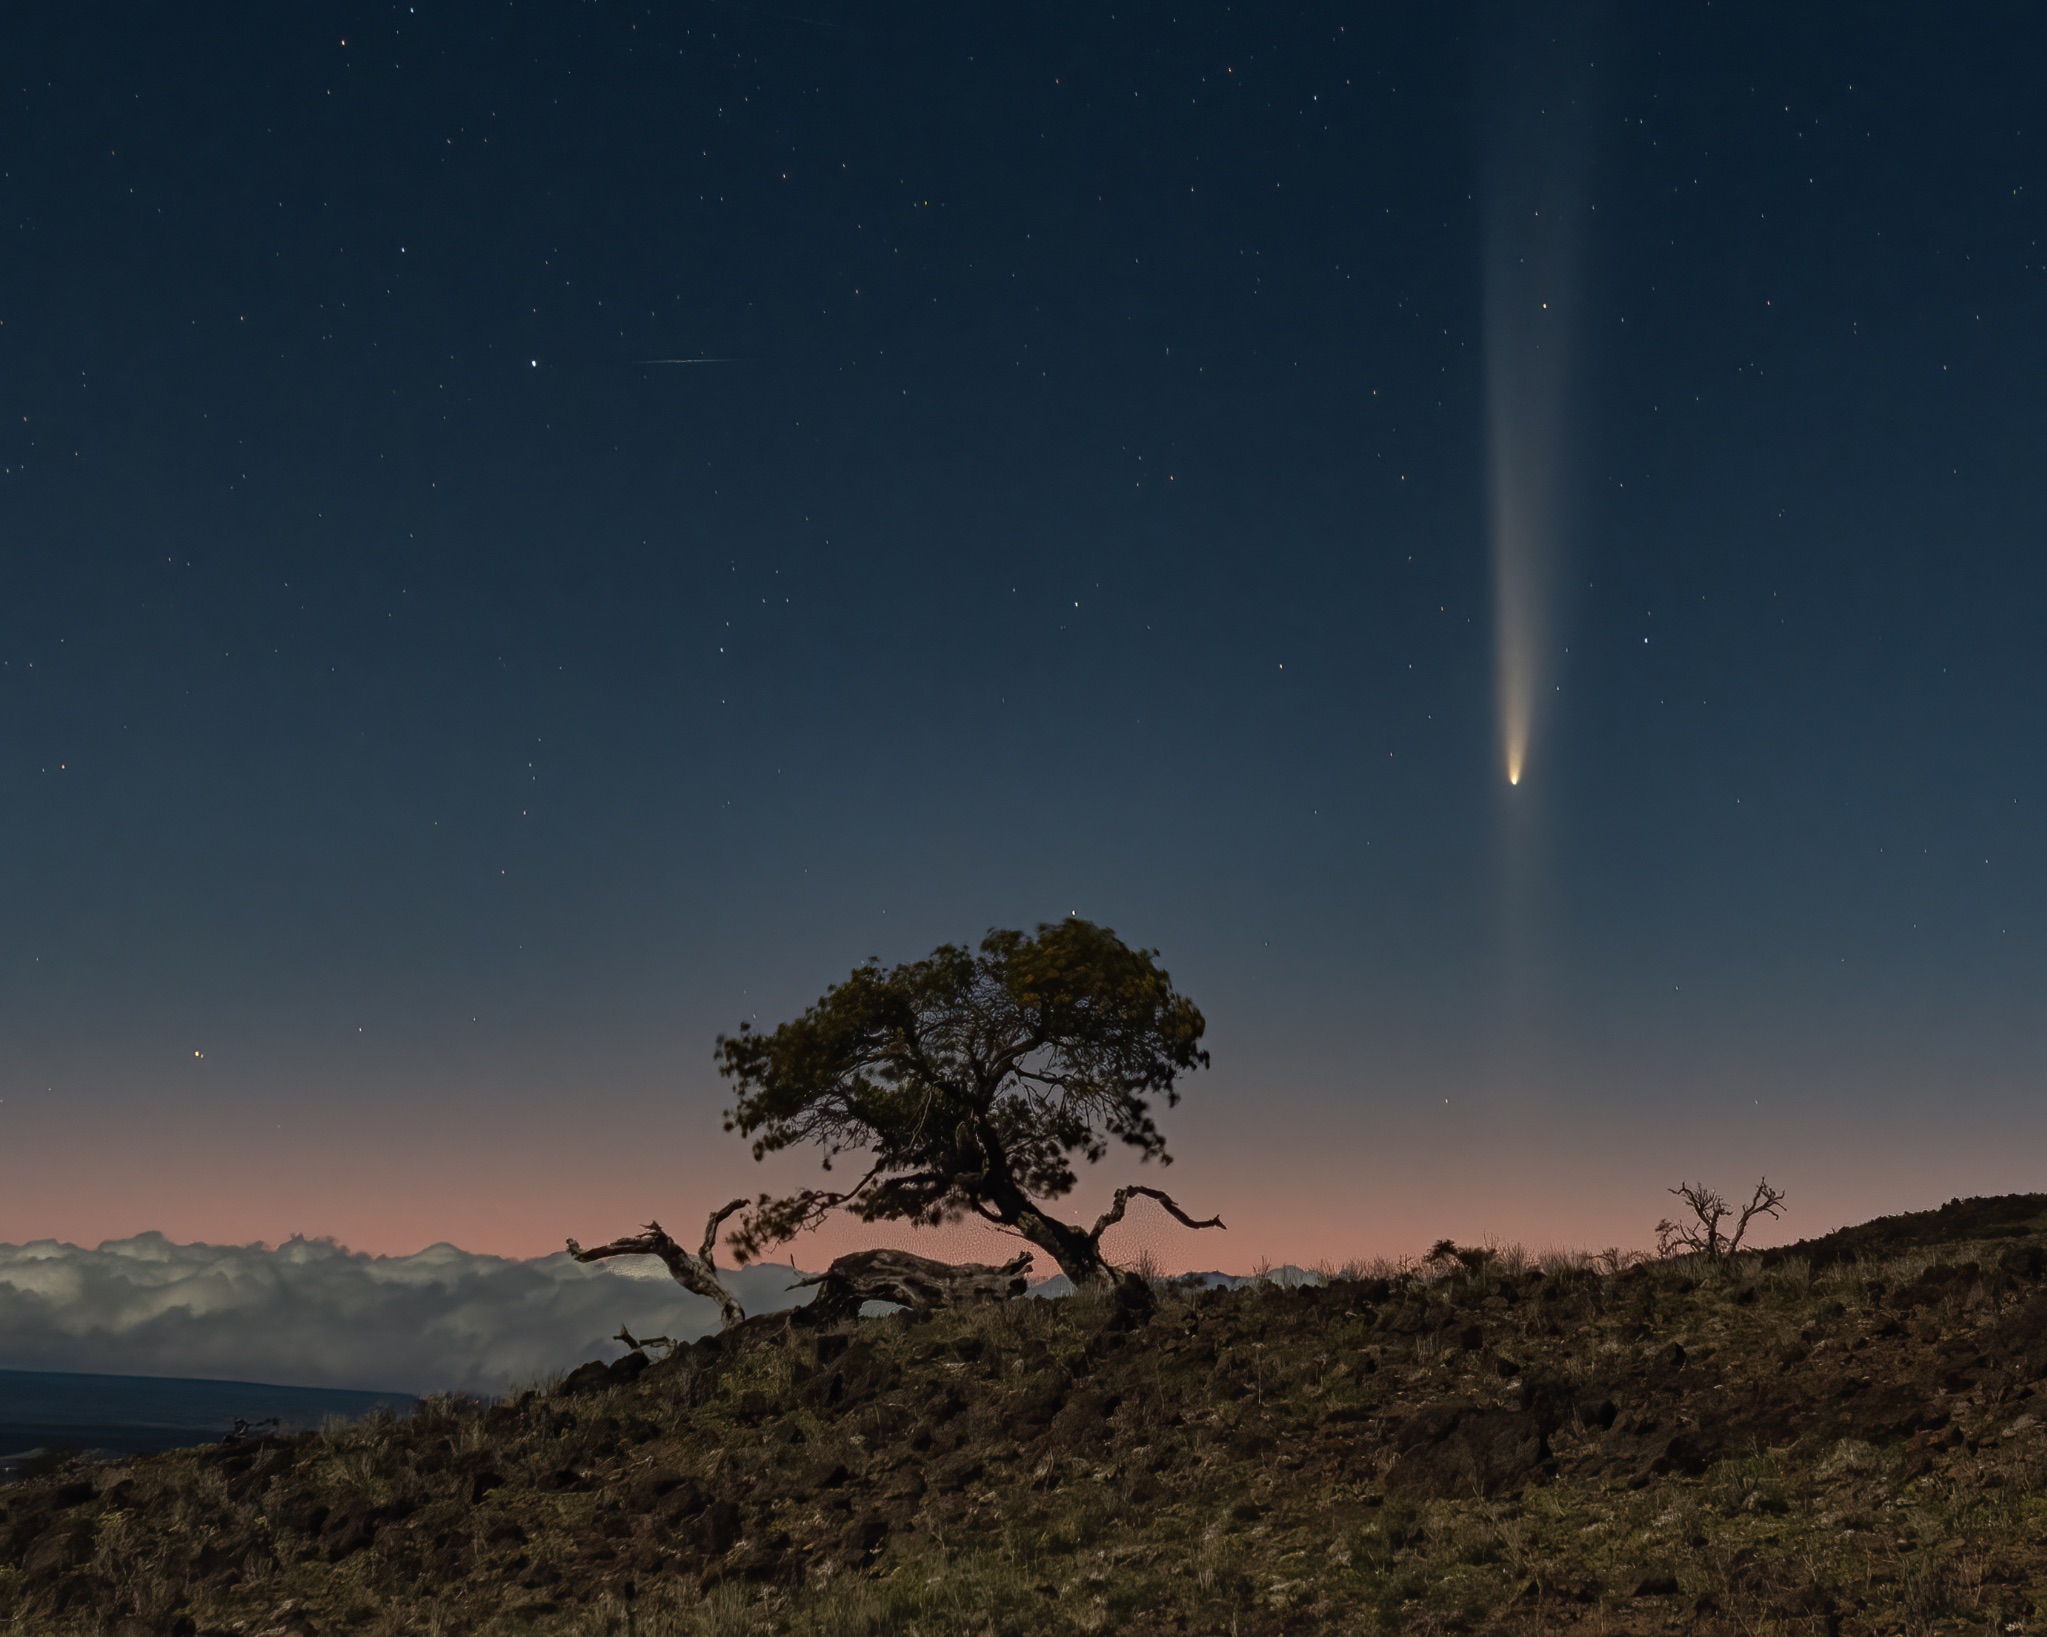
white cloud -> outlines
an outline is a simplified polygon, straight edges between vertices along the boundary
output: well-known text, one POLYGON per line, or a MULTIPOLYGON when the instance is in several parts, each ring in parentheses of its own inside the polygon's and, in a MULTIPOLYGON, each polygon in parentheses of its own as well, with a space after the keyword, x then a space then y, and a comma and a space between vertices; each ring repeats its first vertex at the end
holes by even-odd
MULTIPOLYGON (((563 1253, 528 1261, 480 1255, 440 1243, 409 1257, 375 1257, 323 1240, 295 1239, 275 1247, 178 1244, 151 1232, 89 1249, 51 1241, 0 1246, 0 1367, 207 1378, 383 1390, 500 1392, 593 1357, 616 1357, 623 1349, 612 1338, 622 1322, 634 1333, 693 1339, 718 1327, 713 1304, 676 1286, 656 1260, 635 1257, 584 1266, 563 1253)), ((770 1264, 728 1275, 748 1313, 784 1308, 809 1295, 786 1288, 800 1275, 770 1264)))

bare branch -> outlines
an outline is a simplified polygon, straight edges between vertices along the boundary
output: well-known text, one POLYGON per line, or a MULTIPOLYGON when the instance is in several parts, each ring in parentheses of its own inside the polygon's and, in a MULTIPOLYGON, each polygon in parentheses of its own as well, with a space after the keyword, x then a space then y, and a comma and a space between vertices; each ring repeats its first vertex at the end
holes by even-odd
POLYGON ((1752 1200, 1740 1212, 1735 1230, 1727 1243, 1727 1252, 1730 1256, 1737 1250, 1752 1219, 1759 1215, 1778 1217, 1786 1197, 1782 1191, 1772 1188, 1766 1178, 1759 1181, 1752 1200))
POLYGON ((676 1339, 663 1336, 655 1336, 636 1338, 631 1334, 627 1326, 622 1325, 615 1338, 625 1344, 629 1349, 640 1351, 653 1347, 660 1347, 671 1352, 680 1345, 676 1339))
POLYGON ((567 1241, 568 1252, 576 1261, 586 1263, 627 1255, 651 1255, 660 1259, 678 1284, 717 1303, 724 1328, 732 1328, 746 1318, 738 1301, 722 1283, 708 1252, 718 1223, 745 1203, 742 1199, 714 1214, 706 1228, 706 1255, 696 1256, 677 1243, 656 1221, 647 1223, 641 1233, 586 1250, 573 1239, 567 1241))
POLYGON ((1105 1230, 1123 1220, 1130 1197, 1141 1195, 1151 1198, 1157 1202, 1171 1215, 1185 1226, 1196 1229, 1227 1228, 1219 1216, 1201 1220, 1192 1219, 1166 1192, 1144 1185, 1127 1185, 1116 1190, 1110 1209, 1095 1223, 1091 1236, 1098 1242, 1105 1230))
POLYGON ((746 1206, 747 1201, 743 1196, 731 1201, 710 1215, 707 1221, 699 1253, 701 1260, 708 1266, 715 1267, 715 1251, 717 1231, 726 1219, 746 1206))

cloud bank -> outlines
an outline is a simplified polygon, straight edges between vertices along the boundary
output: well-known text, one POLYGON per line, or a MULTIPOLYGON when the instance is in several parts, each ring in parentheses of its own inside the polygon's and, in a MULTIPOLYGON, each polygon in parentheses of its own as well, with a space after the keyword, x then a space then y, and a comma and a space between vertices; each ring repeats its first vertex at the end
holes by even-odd
MULTIPOLYGON (((713 1304, 678 1287, 650 1257, 578 1265, 563 1252, 533 1260, 501 1259, 439 1243, 409 1257, 371 1257, 326 1240, 295 1238, 277 1247, 181 1244, 147 1233, 89 1249, 53 1241, 0 1245, 0 1367, 223 1379, 376 1390, 501 1392, 594 1357, 616 1357, 623 1349, 613 1337, 622 1322, 634 1333, 692 1339, 718 1328, 713 1304)), ((729 1276, 748 1313, 785 1308, 810 1294, 787 1289, 800 1274, 768 1264, 729 1276)))

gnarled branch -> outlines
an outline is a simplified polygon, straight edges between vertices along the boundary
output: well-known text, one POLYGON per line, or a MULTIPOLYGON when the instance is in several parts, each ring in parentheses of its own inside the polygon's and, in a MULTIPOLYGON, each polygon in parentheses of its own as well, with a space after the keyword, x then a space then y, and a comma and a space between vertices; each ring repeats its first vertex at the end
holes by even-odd
POLYGON ((738 1301, 719 1279, 714 1259, 716 1232, 724 1220, 748 1204, 742 1197, 713 1212, 707 1222, 700 1252, 692 1254, 669 1235, 658 1222, 648 1222, 641 1233, 585 1250, 574 1238, 567 1241, 568 1253, 579 1262, 587 1263, 618 1256, 651 1255, 660 1259, 678 1284, 717 1303, 723 1327, 728 1329, 744 1321, 745 1315, 738 1301))
POLYGON ((708 1216, 699 1252, 700 1259, 708 1266, 715 1268, 715 1251, 717 1232, 725 1220, 744 1207, 746 1202, 743 1198, 732 1200, 708 1216))
POLYGON ((1129 1185, 1119 1188, 1114 1194, 1111 1206, 1095 1224, 1090 1236, 1098 1243, 1104 1231, 1123 1220, 1130 1197, 1141 1195, 1152 1198, 1180 1223, 1194 1229, 1227 1228, 1218 1216, 1203 1220, 1192 1219, 1166 1192, 1144 1185, 1129 1185))
POLYGON ((1000 1300, 1022 1294, 1027 1287, 1026 1274, 1034 1259, 1026 1250, 999 1267, 982 1264, 950 1264, 899 1250, 878 1249, 851 1253, 835 1259, 824 1273, 802 1280, 789 1288, 819 1287, 810 1310, 820 1318, 831 1320, 855 1318, 863 1301, 894 1303, 923 1312, 972 1300, 1000 1300))

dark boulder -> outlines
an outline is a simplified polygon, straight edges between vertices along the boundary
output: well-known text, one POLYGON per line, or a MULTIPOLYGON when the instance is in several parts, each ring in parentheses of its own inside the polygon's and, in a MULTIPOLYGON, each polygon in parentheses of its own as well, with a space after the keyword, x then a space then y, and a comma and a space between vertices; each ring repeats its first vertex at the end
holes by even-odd
POLYGON ((591 1360, 575 1368, 554 1388, 558 1396, 572 1396, 599 1390, 611 1384, 611 1366, 603 1360, 591 1360))
POLYGON ((93 1527, 83 1520, 68 1519, 56 1523, 30 1541, 21 1561, 22 1573, 31 1580, 56 1575, 64 1570, 82 1565, 92 1555, 93 1527))

